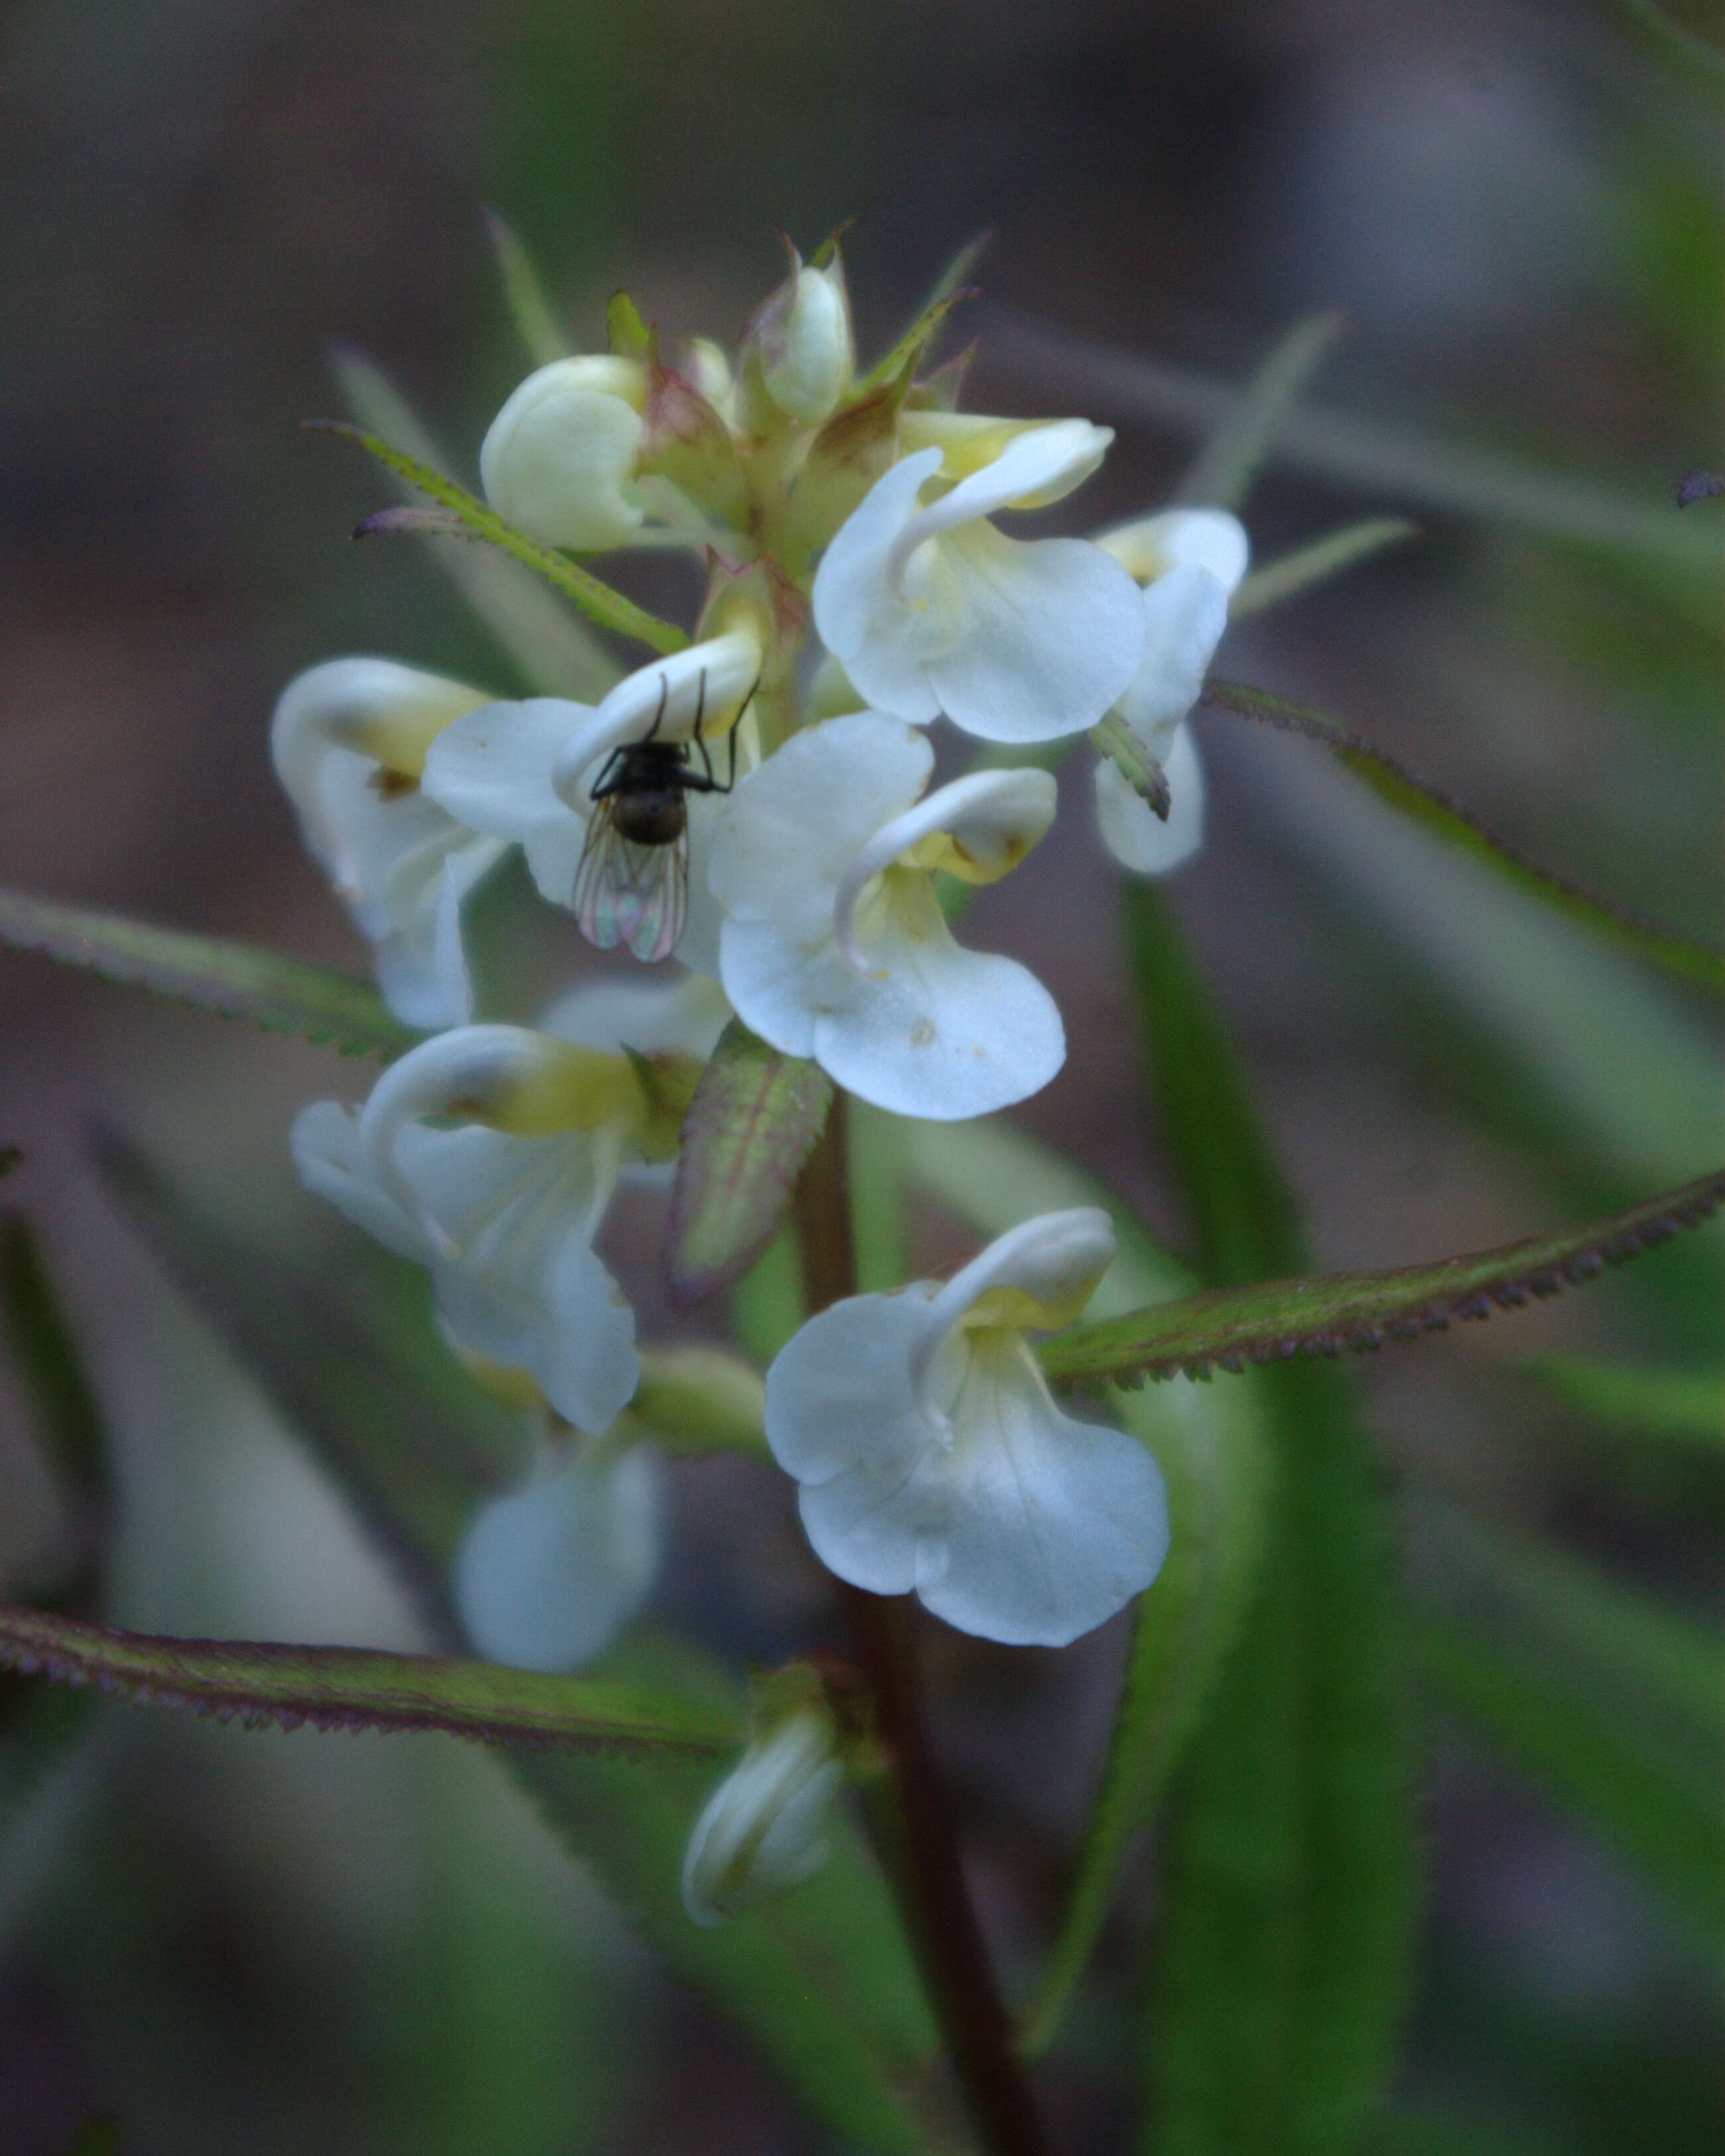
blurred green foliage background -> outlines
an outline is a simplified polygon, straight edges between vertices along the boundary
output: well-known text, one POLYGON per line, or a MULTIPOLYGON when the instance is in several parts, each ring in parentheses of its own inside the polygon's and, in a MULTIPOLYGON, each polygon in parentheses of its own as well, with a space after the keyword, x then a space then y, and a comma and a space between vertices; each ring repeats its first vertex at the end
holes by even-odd
MULTIPOLYGON (((368 648, 512 688, 515 679, 417 549, 347 543, 377 478, 295 422, 335 408, 326 354, 344 339, 383 363, 469 476, 481 429, 524 367, 500 305, 480 208, 511 218, 586 346, 619 282, 668 330, 731 337, 777 270, 776 226, 809 247, 841 219, 865 341, 882 344, 957 246, 990 225, 973 402, 1016 412, 1080 412, 1122 429, 1084 523, 1155 506, 1177 482, 1218 399, 1295 316, 1342 307, 1346 335, 1250 506, 1260 558, 1350 515, 1409 514, 1419 540, 1229 641, 1224 671, 1309 698, 1441 781, 1538 856, 1691 933, 1718 931, 1721 501, 1675 507, 1681 474, 1722 464, 1717 85, 1671 61, 1636 5, 1394 0, 949 0, 937 7, 599 0, 16 0, 2 14, 0 297, 0 881, 358 963, 269 778, 264 727, 280 683, 322 655, 368 648)), ((0 1830, 0 2150, 60 2156, 85 2114, 116 2111, 130 2153, 795 2151, 822 2145, 724 2028, 656 1972, 488 1764, 441 1743, 244 1736, 110 1710, 71 1765, 0 1830)), ((1387 2153, 1604 2156, 1715 2147, 1721 2126, 1717 1902, 1660 1845, 1644 1784, 1666 1762, 1703 1806, 1722 1762, 1717 1630, 1725 1475, 1717 1229, 1583 1298, 1381 1360, 1363 1379, 1423 1607, 1497 1626, 1511 1659, 1437 1686, 1423 1798, 1430 1870, 1421 1973, 1387 2153), (1672 1388, 1575 1367, 1575 1357, 1679 1373, 1672 1388)), ((1325 1267, 1412 1262, 1624 1202, 1714 1163, 1717 1030, 1698 1001, 1499 891, 1371 804, 1317 751, 1211 715, 1212 839, 1173 896, 1244 1049, 1325 1267)), ((0 1137, 26 1148, 12 1192, 47 1235, 119 1451, 121 1527, 109 1604, 119 1620, 174 1631, 413 1644, 415 1625, 332 1498, 120 1226, 83 1162, 92 1115, 141 1133, 197 1190, 333 1265, 352 1253, 290 1186, 283 1137, 298 1102, 363 1081, 326 1057, 8 959, 0 1137)), ((1058 1658, 947 1641, 939 1671, 946 1749, 980 1833, 978 1887, 1009 1969, 1027 1977, 1050 1920, 1118 1661, 1109 1638, 1058 1658)), ((978 919, 1058 986, 1075 1053, 1024 1120, 1109 1178, 1176 1245, 1183 1229, 1152 1129, 1106 867, 1073 816, 978 919)), ((800 1645, 820 1591, 778 1488, 738 1462, 685 1466, 665 1606, 742 1656, 800 1645)), ((1123 1923, 1050 2072, 1070 2149, 1121 2147, 1135 2012, 1123 1923)), ((18 1400, 0 1447, 0 1571, 18 1576, 51 1518, 18 1400)), ((617 1254, 656 1330, 647 1215, 621 1221, 617 1254)), ((688 596, 647 567, 634 588, 670 605, 688 596)), ((959 1231, 932 1214, 919 1233, 943 1259, 959 1231)))

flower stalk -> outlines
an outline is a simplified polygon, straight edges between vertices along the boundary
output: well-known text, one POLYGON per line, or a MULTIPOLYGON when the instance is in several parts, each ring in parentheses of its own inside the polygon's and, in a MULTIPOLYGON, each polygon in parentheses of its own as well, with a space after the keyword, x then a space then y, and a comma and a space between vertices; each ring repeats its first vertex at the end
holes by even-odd
MULTIPOLYGON (((875 1734, 888 1769, 870 1800, 870 1822, 883 1861, 899 1897, 957 2076, 990 2156, 1045 2156, 1047 2142, 963 1876, 950 1800, 928 1750, 909 1604, 902 1599, 880 1596, 834 1578, 851 1652, 872 1700, 875 1734)), ((858 1292, 847 1164, 845 1096, 840 1092, 796 1187, 795 1208, 805 1298, 811 1315, 858 1292)))

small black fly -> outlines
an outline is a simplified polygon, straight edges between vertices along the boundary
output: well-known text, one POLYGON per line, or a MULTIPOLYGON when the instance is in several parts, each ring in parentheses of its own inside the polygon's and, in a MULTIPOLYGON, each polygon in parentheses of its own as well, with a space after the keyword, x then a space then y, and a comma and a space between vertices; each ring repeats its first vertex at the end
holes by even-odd
POLYGON ((726 776, 720 781, 702 732, 706 687, 706 675, 700 676, 695 722, 688 740, 660 741, 669 696, 664 680, 653 724, 640 740, 618 747, 607 758, 588 797, 594 806, 574 884, 573 905, 582 933, 600 949, 624 945, 646 963, 661 961, 675 948, 686 917, 689 855, 687 794, 728 793, 735 784, 737 719, 729 731, 726 776), (700 769, 691 762, 691 749, 700 755, 700 769))

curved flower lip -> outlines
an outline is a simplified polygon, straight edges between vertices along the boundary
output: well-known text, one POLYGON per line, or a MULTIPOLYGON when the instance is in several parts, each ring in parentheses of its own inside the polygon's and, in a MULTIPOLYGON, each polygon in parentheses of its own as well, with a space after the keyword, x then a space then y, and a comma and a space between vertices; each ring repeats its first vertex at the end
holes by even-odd
POLYGON ((663 1544, 662 1508, 655 1460, 635 1447, 617 1455, 589 1444, 548 1451, 522 1481, 482 1505, 469 1523, 455 1558, 454 1592, 463 1625, 474 1649, 487 1661, 553 1674, 579 1669, 601 1654, 639 1610, 651 1590, 663 1544))
POLYGON ((937 1358, 948 1336, 985 1296, 995 1298, 1000 1322, 1022 1328, 1052 1330, 1076 1321, 1116 1255, 1116 1237, 1108 1215, 1099 1208, 1082 1207, 1032 1218, 1001 1235, 939 1289, 920 1318, 910 1360, 911 1391, 930 1415, 943 1424, 946 1416, 933 1403, 931 1382, 937 1358))
POLYGON ((759 679, 763 658, 758 640, 737 630, 690 647, 629 675, 572 730, 552 769, 552 788, 567 804, 585 814, 588 798, 580 783, 590 768, 615 750, 647 737, 670 743, 691 739, 699 716, 704 737, 710 737, 718 721, 749 693, 759 679))
POLYGON ((1124 566, 1138 583, 1150 583, 1178 567, 1207 570, 1230 596, 1243 578, 1250 561, 1250 542, 1243 524, 1229 512, 1215 509, 1195 508, 1165 511, 1098 534, 1095 542, 1124 566))
MULTIPOLYGON (((1065 497, 1098 468, 1113 438, 1113 431, 1081 419, 1050 422, 1014 437, 989 464, 961 480, 937 501, 917 512, 895 540, 887 556, 888 582, 903 597, 905 571, 911 557, 925 541, 1005 509, 1041 507, 1065 497)), ((919 485, 939 468, 941 452, 930 449, 904 460, 904 465, 920 468, 919 485)))
POLYGON ((839 948, 854 971, 867 978, 871 969, 856 942, 855 913, 860 897, 873 880, 926 839, 937 834, 949 837, 977 871, 974 880, 991 880, 1007 873, 1041 839, 1054 820, 1058 793, 1051 774, 1037 770, 974 773, 942 787, 877 830, 856 855, 839 883, 834 903, 834 932, 839 948))
POLYGON ((429 1213, 400 1167, 397 1142, 403 1127, 424 1116, 459 1113, 475 1120, 501 1109, 544 1070, 557 1045, 531 1029, 500 1024, 459 1028, 421 1044, 387 1068, 360 1112, 358 1131, 361 1155, 377 1186, 414 1221, 444 1258, 456 1257, 458 1247, 445 1228, 429 1213))

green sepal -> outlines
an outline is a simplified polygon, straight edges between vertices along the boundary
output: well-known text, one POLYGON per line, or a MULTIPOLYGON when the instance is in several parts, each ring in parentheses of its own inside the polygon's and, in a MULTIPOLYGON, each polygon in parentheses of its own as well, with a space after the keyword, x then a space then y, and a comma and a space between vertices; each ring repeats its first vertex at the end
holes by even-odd
POLYGON ((671 1301, 683 1309, 732 1284, 752 1266, 777 1229, 800 1169, 824 1127, 832 1096, 832 1083, 815 1063, 782 1055, 734 1019, 726 1028, 697 1085, 684 1126, 667 1231, 667 1278, 671 1301))
POLYGON ((652 343, 652 333, 629 293, 620 288, 613 294, 606 306, 605 316, 608 349, 614 356, 645 361, 652 343))

